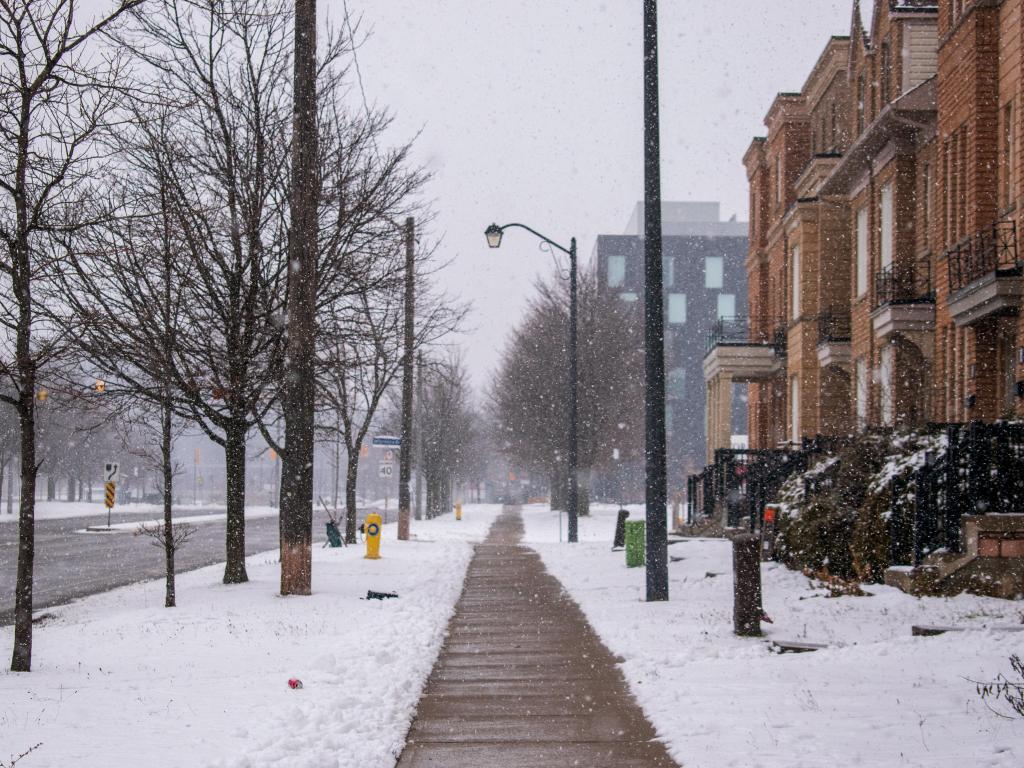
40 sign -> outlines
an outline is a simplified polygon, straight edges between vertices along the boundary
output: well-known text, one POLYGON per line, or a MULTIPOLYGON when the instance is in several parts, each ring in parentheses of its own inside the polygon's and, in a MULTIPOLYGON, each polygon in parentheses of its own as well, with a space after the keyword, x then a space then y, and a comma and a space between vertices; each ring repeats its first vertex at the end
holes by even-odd
POLYGON ((379 477, 383 479, 391 479, 394 475, 394 464, 380 464, 379 467, 379 477))

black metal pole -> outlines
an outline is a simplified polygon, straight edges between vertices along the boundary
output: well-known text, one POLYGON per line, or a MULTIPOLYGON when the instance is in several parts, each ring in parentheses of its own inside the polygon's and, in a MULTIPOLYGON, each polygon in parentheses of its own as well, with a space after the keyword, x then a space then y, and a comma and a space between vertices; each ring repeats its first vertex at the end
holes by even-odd
POLYGON ((413 417, 413 364, 415 297, 415 220, 409 216, 405 222, 405 244, 406 252, 405 275, 404 340, 402 396, 401 432, 398 504, 399 509, 398 528, 398 540, 408 540, 410 535, 410 493, 413 417))
POLYGON ((568 543, 578 543, 578 376, 577 353, 577 316, 578 302, 577 279, 577 243, 573 236, 570 246, 570 304, 569 337, 569 441, 568 462, 569 466, 568 505, 568 543))
POLYGON ((667 507, 664 343, 659 116, 657 33, 657 0, 644 0, 644 155, 645 177, 645 414, 646 512, 646 592, 648 601, 668 600, 667 507))

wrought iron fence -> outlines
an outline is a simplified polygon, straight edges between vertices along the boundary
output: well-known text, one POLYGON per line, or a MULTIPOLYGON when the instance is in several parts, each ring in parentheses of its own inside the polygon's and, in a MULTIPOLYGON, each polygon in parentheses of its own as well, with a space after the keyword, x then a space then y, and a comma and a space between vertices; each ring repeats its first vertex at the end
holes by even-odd
POLYGON ((818 316, 818 344, 835 343, 848 343, 851 339, 851 318, 849 312, 843 312, 832 308, 818 316))
POLYGON ((706 350, 709 352, 719 346, 763 345, 772 346, 779 350, 784 352, 786 347, 786 330, 783 322, 778 322, 769 331, 766 326, 755 323, 749 316, 738 315, 722 317, 715 322, 708 337, 706 350))
POLYGON ((935 297, 931 271, 931 256, 926 256, 908 265, 898 268, 893 264, 875 274, 875 307, 900 304, 925 303, 934 303, 935 297))
POLYGON ((958 553, 962 551, 962 517, 966 515, 1015 513, 1024 508, 1024 424, 988 424, 976 422, 966 425, 944 425, 948 444, 944 454, 926 459, 926 464, 909 476, 895 478, 892 482, 892 505, 889 516, 891 561, 895 564, 919 565, 928 554, 939 551, 958 553))
POLYGON ((973 281, 992 273, 1019 273, 1022 265, 1018 255, 1015 221, 1000 221, 963 240, 948 251, 946 255, 950 287, 953 291, 962 289, 973 281))

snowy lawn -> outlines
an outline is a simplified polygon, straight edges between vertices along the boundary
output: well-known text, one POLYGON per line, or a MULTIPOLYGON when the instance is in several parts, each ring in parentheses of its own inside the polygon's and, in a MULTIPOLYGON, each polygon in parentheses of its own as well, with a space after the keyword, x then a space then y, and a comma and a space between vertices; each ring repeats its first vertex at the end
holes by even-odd
POLYGON ((624 658, 623 670, 637 699, 679 763, 686 768, 767 767, 776 768, 821 768, 827 766, 954 768, 992 766, 1019 768, 1024 762, 1024 720, 1003 720, 988 710, 966 678, 987 680, 1000 671, 1010 673, 1008 656, 1024 652, 1024 633, 986 631, 985 626, 1021 624, 1024 604, 965 595, 950 599, 918 599, 884 586, 866 586, 872 597, 827 598, 808 579, 775 563, 763 566, 764 606, 774 625, 764 625, 767 638, 823 643, 830 648, 807 654, 772 655, 765 640, 736 638, 732 633, 731 544, 720 540, 694 540, 669 546, 670 556, 684 559, 670 563, 670 603, 644 603, 644 569, 626 569, 624 552, 611 553, 616 508, 597 506, 592 517, 580 519, 580 545, 558 544, 558 515, 542 507, 525 507, 526 541, 540 553, 550 572, 561 580, 610 649, 624 658), (910 636, 914 623, 976 627, 976 631, 924 638, 910 636))
MULTIPOLYGON (((106 509, 102 501, 102 490, 96 492, 97 502, 36 501, 35 516, 37 520, 51 520, 106 515, 106 509)), ((123 503, 114 508, 115 515, 138 515, 161 516, 163 512, 163 506, 159 504, 123 503)), ((183 514, 194 508, 205 510, 225 509, 224 504, 201 504, 195 505, 183 504, 174 506, 175 515, 183 514)), ((6 514, 6 498, 0 504, 0 523, 18 523, 18 500, 14 499, 13 514, 6 514)), ((266 507, 256 509, 270 509, 266 507)))
MULTIPOLYGON (((248 558, 249 584, 229 587, 221 584, 222 565, 178 576, 178 609, 163 609, 163 581, 131 586, 48 611, 59 616, 36 626, 32 674, 0 673, 0 762, 40 742, 42 746, 18 764, 18 768, 204 766, 318 768, 392 768, 402 745, 421 690, 438 652, 472 552, 471 542, 482 540, 500 507, 467 506, 461 523, 449 516, 413 524, 414 542, 397 542, 395 525, 385 526, 381 561, 363 560, 364 547, 314 550, 314 596, 279 598, 279 566, 275 552, 248 558), (370 590, 399 593, 398 600, 362 600, 370 590), (288 688, 288 678, 299 678, 305 686, 298 691, 288 688)), ((9 654, 13 631, 0 628, 0 646, 9 654)))
MULTIPOLYGON (((182 516, 175 514, 174 519, 175 524, 185 523, 195 525, 218 523, 226 522, 227 516, 226 511, 223 515, 218 513, 200 515, 182 516)), ((164 521, 162 517, 152 519, 119 523, 113 523, 108 530, 112 532, 134 533, 138 531, 141 526, 163 525, 164 521)), ((245 519, 252 520, 276 516, 280 513, 277 508, 264 506, 246 506, 245 511, 245 519)), ((106 528, 105 523, 101 527, 106 528)), ((85 530, 80 532, 89 532, 85 530)))

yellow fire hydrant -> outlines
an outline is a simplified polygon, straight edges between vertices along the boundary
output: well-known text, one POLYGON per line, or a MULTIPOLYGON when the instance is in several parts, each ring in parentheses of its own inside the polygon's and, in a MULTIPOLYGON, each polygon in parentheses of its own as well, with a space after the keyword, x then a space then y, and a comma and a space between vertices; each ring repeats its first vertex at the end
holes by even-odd
POLYGON ((455 505, 455 517, 456 521, 461 521, 462 517, 462 505, 463 504, 459 503, 455 505))
POLYGON ((376 513, 370 513, 365 520, 365 529, 366 551, 365 559, 380 559, 380 550, 382 519, 380 515, 376 513))

